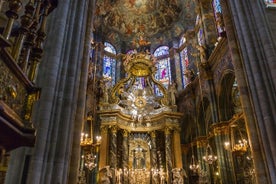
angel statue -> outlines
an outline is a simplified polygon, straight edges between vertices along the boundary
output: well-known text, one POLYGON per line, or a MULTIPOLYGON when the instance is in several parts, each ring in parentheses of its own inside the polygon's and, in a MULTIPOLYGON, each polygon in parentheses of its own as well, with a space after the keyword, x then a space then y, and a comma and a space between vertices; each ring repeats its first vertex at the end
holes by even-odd
POLYGON ((99 172, 100 172, 100 182, 98 183, 103 184, 111 184, 112 172, 110 166, 106 166, 102 168, 101 168, 99 172))
POLYGON ((174 168, 173 170, 172 168, 173 178, 173 184, 184 184, 184 177, 187 177, 187 175, 184 169, 180 168, 174 168))

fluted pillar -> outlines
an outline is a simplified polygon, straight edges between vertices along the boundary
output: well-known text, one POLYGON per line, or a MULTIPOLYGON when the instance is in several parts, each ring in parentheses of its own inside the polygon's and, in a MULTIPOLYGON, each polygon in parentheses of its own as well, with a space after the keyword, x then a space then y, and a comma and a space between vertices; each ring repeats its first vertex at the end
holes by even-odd
POLYGON ((219 167, 218 167, 222 183, 236 183, 235 178, 234 172, 234 168, 232 156, 230 151, 225 149, 223 145, 224 145, 225 142, 229 142, 229 126, 228 122, 224 123, 221 123, 214 125, 213 129, 214 133, 214 138, 216 146, 216 152, 217 154, 219 167))
POLYGON ((165 131, 165 148, 166 162, 167 178, 167 183, 170 184, 172 183, 172 172, 171 174, 172 168, 172 162, 173 164, 172 155, 172 142, 171 133, 171 129, 170 127, 166 127, 164 131, 165 131))
POLYGON ((200 169, 208 174, 209 172, 209 167, 207 163, 203 161, 203 156, 207 155, 206 154, 206 147, 208 142, 207 137, 208 136, 200 136, 202 137, 197 137, 196 140, 196 146, 197 152, 196 150, 198 160, 199 162, 200 169))
MULTIPOLYGON (((85 17, 83 22, 87 21, 87 27, 84 34, 85 38, 84 45, 83 55, 81 68, 82 72, 80 80, 80 90, 76 114, 76 122, 74 126, 73 136, 73 144, 70 165, 68 184, 75 184, 78 177, 78 172, 80 160, 80 143, 80 139, 79 138, 82 126, 82 124, 78 122, 84 121, 83 120, 83 116, 85 113, 86 100, 86 95, 88 79, 88 74, 87 70, 89 63, 89 52, 91 48, 90 42, 90 38, 92 29, 92 10, 91 12, 89 11, 87 16, 87 20, 85 17)), ((87 9, 92 9, 93 7, 93 2, 90 0, 91 1, 87 1, 87 9)))
POLYGON ((275 92, 276 81, 275 62, 276 55, 275 46, 271 43, 272 37, 265 14, 265 6, 263 1, 253 0, 252 1, 222 0, 221 2, 223 13, 223 17, 226 29, 228 43, 232 58, 237 82, 240 93, 241 102, 245 117, 246 127, 248 131, 249 140, 252 151, 254 165, 256 177, 258 183, 273 183, 276 179, 276 161, 275 157, 276 151, 276 136, 275 132, 276 112, 276 105, 275 92), (250 13, 254 11, 254 16, 250 13))
POLYGON ((210 95, 211 99, 210 103, 212 115, 212 119, 213 123, 216 123, 220 121, 219 114, 217 99, 216 90, 215 92, 215 87, 213 79, 209 79, 208 82, 210 89, 210 95))
MULTIPOLYGON (((82 62, 83 52, 84 32, 86 24, 86 6, 85 1, 59 1, 58 7, 49 16, 47 27, 48 36, 44 46, 45 53, 38 71, 37 81, 37 85, 42 87, 40 98, 34 109, 33 123, 35 121, 36 135, 36 141, 28 175, 28 179, 27 183, 68 183, 68 177, 70 162, 70 157, 76 150, 72 151, 73 144, 74 134, 75 123, 81 124, 81 122, 76 122, 77 108, 85 108, 85 103, 83 103, 85 96, 83 92, 87 89, 84 85, 80 85, 80 80, 84 80, 86 71, 82 71, 82 62)), ((80 138, 81 129, 77 128, 76 132, 80 138)), ((85 114, 77 114, 83 117, 85 114)))

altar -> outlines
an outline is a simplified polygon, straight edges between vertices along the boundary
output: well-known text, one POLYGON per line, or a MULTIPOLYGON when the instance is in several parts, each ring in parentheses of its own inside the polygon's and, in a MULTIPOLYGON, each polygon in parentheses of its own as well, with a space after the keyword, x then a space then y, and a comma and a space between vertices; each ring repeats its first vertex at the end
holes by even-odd
POLYGON ((173 169, 182 169, 182 163, 180 139, 180 128, 179 121, 182 114, 177 112, 175 104, 175 100, 171 99, 173 95, 168 95, 169 91, 159 82, 154 77, 156 70, 153 56, 146 53, 133 53, 124 57, 124 65, 127 75, 113 87, 109 89, 110 93, 108 101, 101 101, 98 113, 101 123, 101 131, 102 143, 99 152, 99 170, 100 174, 99 183, 103 183, 102 178, 108 173, 104 168, 108 167, 110 173, 110 183, 128 183, 132 184, 165 183, 172 183, 174 179, 173 169), (158 88, 162 95, 158 97, 154 92, 154 88, 158 88))

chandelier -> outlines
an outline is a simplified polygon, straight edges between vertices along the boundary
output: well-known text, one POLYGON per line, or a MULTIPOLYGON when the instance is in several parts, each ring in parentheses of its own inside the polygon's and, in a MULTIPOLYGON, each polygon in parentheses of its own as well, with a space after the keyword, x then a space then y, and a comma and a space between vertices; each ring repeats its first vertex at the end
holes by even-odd
POLYGON ((101 136, 96 136, 96 143, 93 144, 92 136, 90 137, 88 137, 88 134, 82 133, 81 136, 81 142, 80 144, 82 148, 82 150, 84 154, 81 156, 83 164, 89 171, 92 171, 95 167, 96 169, 97 163, 97 156, 98 150, 101 140, 101 136))
POLYGON ((200 169, 199 165, 196 160, 194 156, 194 152, 193 145, 191 146, 192 150, 192 153, 191 162, 189 166, 190 170, 194 173, 198 173, 199 171, 199 167, 200 169))
POLYGON ((231 153, 239 154, 243 155, 246 151, 247 153, 248 146, 249 148, 248 142, 244 137, 241 132, 237 124, 232 124, 234 125, 230 125, 230 142, 225 142, 224 144, 224 148, 227 150, 233 152, 231 153))
POLYGON ((82 155, 83 159, 84 157, 84 161, 85 163, 84 164, 87 169, 91 171, 97 166, 96 160, 97 156, 94 154, 90 153, 88 154, 84 155, 86 156, 82 155))
POLYGON ((199 169, 199 164, 197 163, 195 157, 194 159, 194 155, 193 153, 191 160, 191 162, 189 166, 190 170, 194 171, 193 172, 193 173, 197 173, 199 169))
POLYGON ((217 159, 217 156, 213 154, 213 151, 210 145, 208 143, 206 150, 206 154, 207 155, 203 156, 203 160, 210 165, 214 163, 217 159))

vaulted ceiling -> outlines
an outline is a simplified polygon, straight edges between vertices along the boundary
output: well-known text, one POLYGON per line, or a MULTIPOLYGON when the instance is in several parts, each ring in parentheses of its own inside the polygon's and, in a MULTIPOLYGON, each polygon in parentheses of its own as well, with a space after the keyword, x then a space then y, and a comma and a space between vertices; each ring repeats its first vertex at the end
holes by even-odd
POLYGON ((152 45, 157 45, 166 44, 182 35, 185 30, 194 26, 196 17, 195 14, 195 9, 194 0, 97 0, 94 23, 94 27, 96 34, 101 34, 105 41, 108 41, 114 45, 121 45, 123 41, 127 48, 134 48, 137 40, 142 37, 152 43, 152 45))

